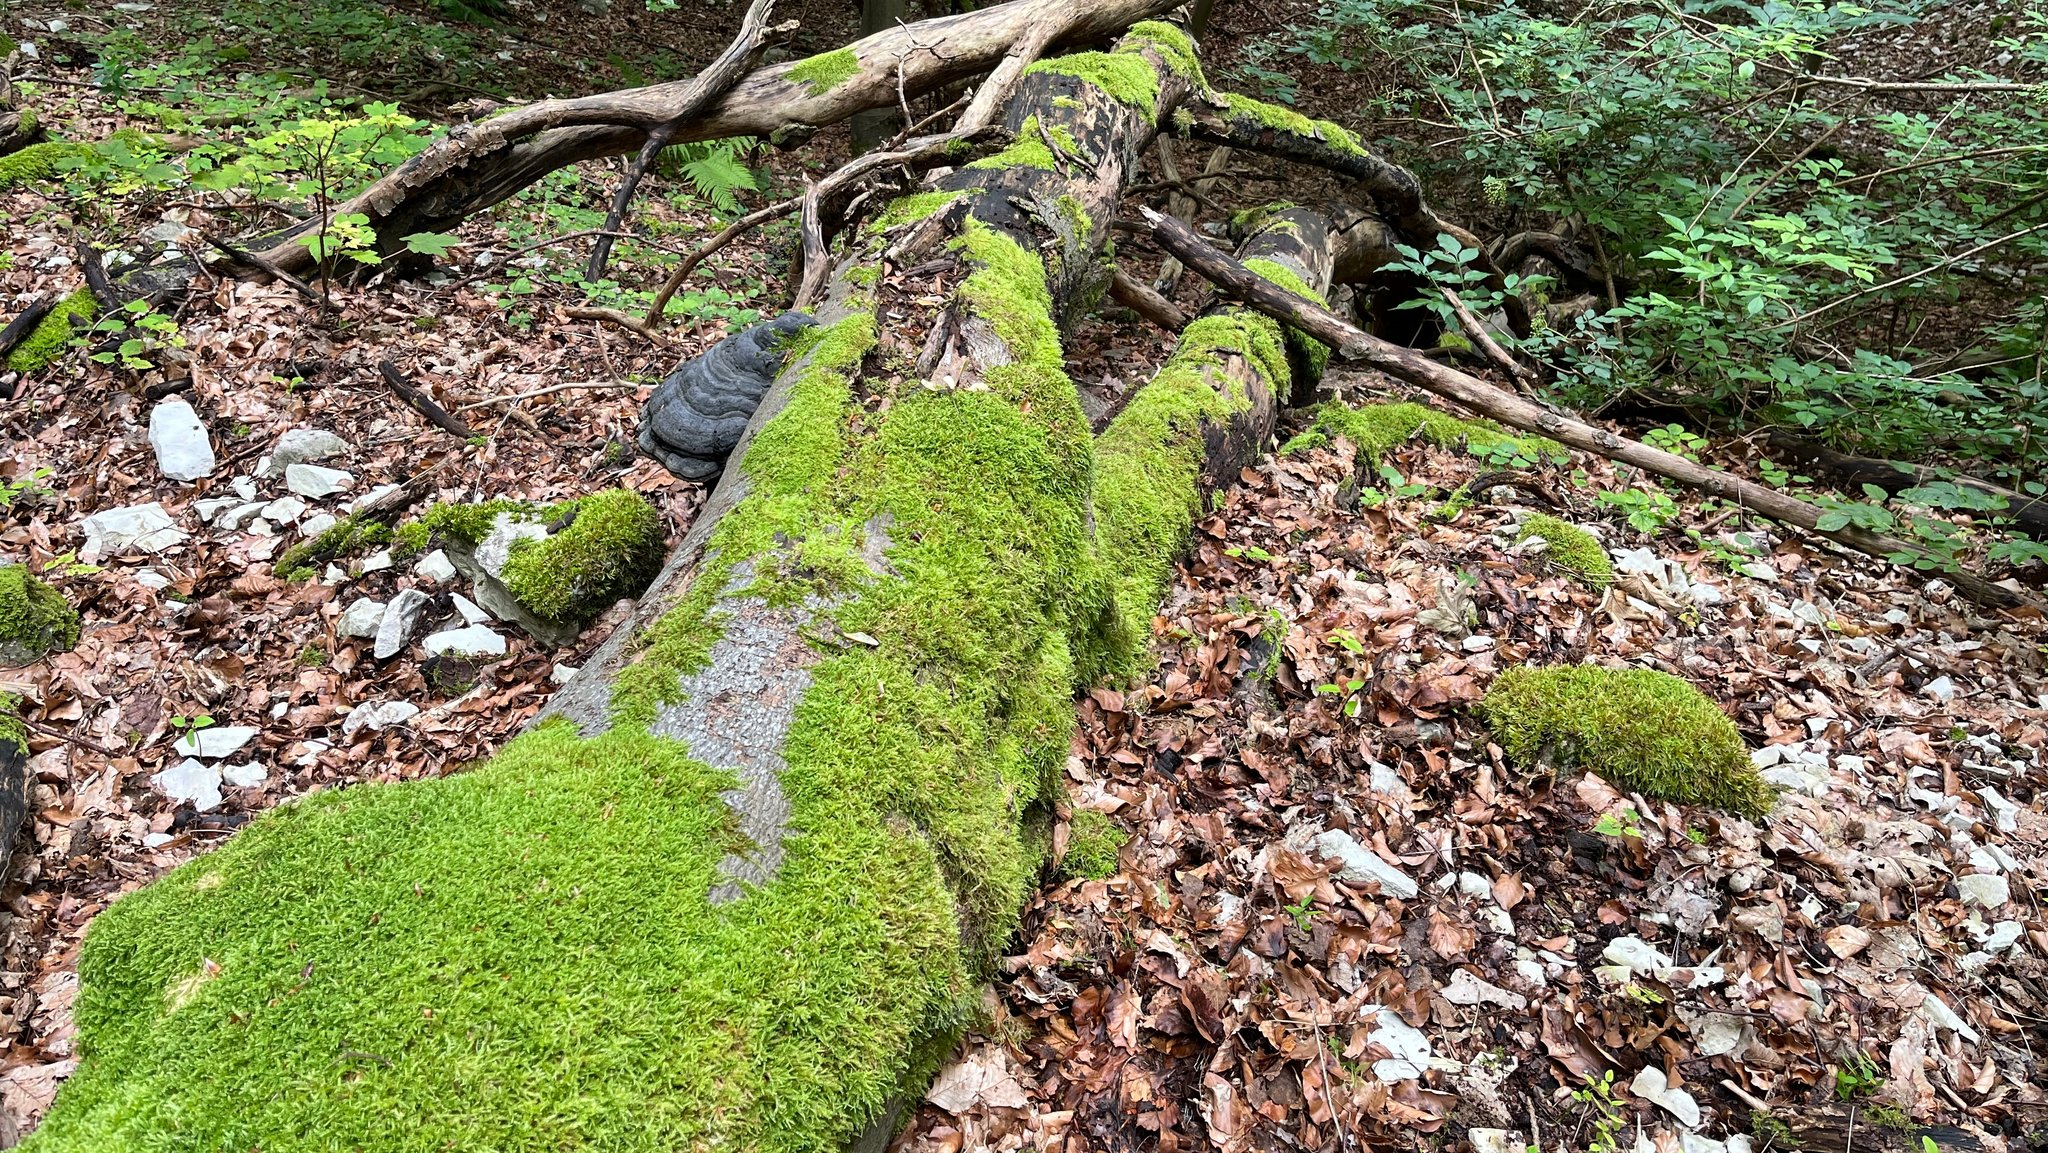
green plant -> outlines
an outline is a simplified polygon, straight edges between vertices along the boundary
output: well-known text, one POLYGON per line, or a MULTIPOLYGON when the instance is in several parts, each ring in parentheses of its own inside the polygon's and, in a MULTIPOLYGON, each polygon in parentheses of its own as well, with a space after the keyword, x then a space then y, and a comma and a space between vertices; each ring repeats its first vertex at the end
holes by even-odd
POLYGON ((179 713, 167 719, 171 728, 183 734, 188 735, 213 726, 216 722, 214 717, 207 713, 187 714, 179 713))
POLYGON ((1285 910, 1294 921, 1297 928, 1304 934, 1312 933, 1315 908, 1315 896, 1311 893, 1295 903, 1284 906, 1285 910))
POLYGON ((1846 1058, 1837 1064, 1834 1074, 1834 1089, 1837 1099, 1846 1101, 1872 1094, 1883 1086, 1885 1079, 1879 1065, 1873 1059, 1859 1051, 1852 1051, 1846 1058))
POLYGON ((1105 814, 1092 810, 1075 810, 1069 825, 1069 838, 1066 852, 1060 861, 1060 872, 1069 877, 1094 880, 1108 879, 1118 870, 1118 853, 1129 837, 1105 814))
POLYGON ((1682 425, 1674 423, 1645 431, 1641 439, 1647 444, 1697 462, 1699 456, 1708 446, 1706 439, 1685 429, 1682 425))
POLYGON ((1598 503, 1614 508, 1623 513, 1628 524, 1640 532, 1654 535, 1679 517, 1679 509, 1675 501, 1663 491, 1636 489, 1624 489, 1617 491, 1604 491, 1594 494, 1598 503))
POLYGON ((1583 1107, 1582 1116, 1592 1132, 1587 1147, 1590 1153, 1620 1153, 1620 1139, 1626 1124, 1626 1113, 1614 1085, 1615 1073, 1607 1069, 1596 1079, 1590 1079, 1581 1087, 1572 1091, 1572 1099, 1583 1107))
POLYGON ((1641 840, 1642 834, 1641 818, 1632 806, 1625 806, 1617 812, 1602 813, 1594 825, 1595 832, 1601 835, 1619 838, 1633 837, 1641 840))

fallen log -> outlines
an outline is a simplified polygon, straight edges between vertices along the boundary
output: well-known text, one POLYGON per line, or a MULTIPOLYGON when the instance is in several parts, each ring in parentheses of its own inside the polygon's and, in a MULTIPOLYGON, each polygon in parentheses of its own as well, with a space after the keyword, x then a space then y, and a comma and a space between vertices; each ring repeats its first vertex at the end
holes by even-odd
MULTIPOLYGON (((1064 365, 1059 327, 1099 296, 1112 210, 1141 152, 1190 87, 1173 65, 1193 50, 1171 27, 1139 25, 1116 51, 1048 59, 1026 71, 1004 120, 1019 144, 889 205, 854 238, 812 329, 795 345, 697 522, 631 617, 558 695, 543 718, 483 767, 439 779, 318 793, 256 819, 222 847, 107 908, 85 936, 76 1009, 83 1062, 31 1143, 41 1153, 142 1147, 169 1139, 193 1148, 822 1149, 888 1138, 897 1106, 918 1093, 962 1026, 1042 864, 1074 723, 1073 690, 1100 670, 1130 666, 1167 564, 1147 554, 1149 580, 1133 582, 1128 557, 1191 526, 1200 476, 1222 481, 1259 435, 1242 414, 1293 388, 1277 324, 1238 310, 1173 359, 1187 372, 1148 384, 1101 451, 1120 483, 1098 480, 1098 448, 1064 365), (934 348, 931 370, 908 377, 902 367, 920 346, 934 348)), ((1313 286, 1316 263, 1307 248, 1269 254, 1313 286)))
MULTIPOLYGON (((1939 561, 1908 541, 1852 527, 1824 530, 1818 524, 1825 511, 1814 504, 1564 416, 1472 376, 1433 361, 1414 350, 1384 341, 1352 326, 1317 303, 1277 287, 1219 251, 1181 221, 1148 209, 1143 212, 1157 242, 1228 295, 1328 344, 1345 360, 1368 365, 1508 426, 1612 459, 1738 504, 1781 523, 1815 533, 1860 552, 1904 566, 1923 580, 1930 575, 1914 567, 1915 560, 1939 561)), ((1940 566, 1935 573, 1982 606, 1999 609, 2025 609, 2048 616, 2048 603, 1956 568, 1940 566)))
POLYGON ((1973 477, 1947 474, 1931 467, 1845 453, 1781 430, 1773 430, 1765 441, 1775 456, 1794 467, 1813 469, 1836 484, 1846 486, 1873 485, 1893 494, 1918 486, 1944 481, 2004 506, 1988 512, 1990 516, 2010 519, 2013 528, 2035 539, 2048 541, 2048 498, 2029 495, 1973 477))

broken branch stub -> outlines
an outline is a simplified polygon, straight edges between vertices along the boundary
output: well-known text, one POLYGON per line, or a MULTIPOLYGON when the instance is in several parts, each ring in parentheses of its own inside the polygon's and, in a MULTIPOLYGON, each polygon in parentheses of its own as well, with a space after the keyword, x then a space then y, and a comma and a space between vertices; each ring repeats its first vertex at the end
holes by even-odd
POLYGON ((1073 724, 1072 690, 1096 670, 1129 661, 1116 573, 1093 520, 1096 446, 1064 364, 1059 327, 1101 281, 1109 211, 1155 127, 1187 90, 1162 46, 1186 41, 1161 25, 1111 51, 1047 60, 1026 72, 1007 117, 1019 144, 890 206, 858 237, 810 331, 799 337, 698 522, 633 615, 531 728, 485 765, 438 779, 324 792, 258 818, 221 848, 109 907, 86 937, 77 1010, 83 1063, 34 1138, 42 1153, 136 1147, 172 1127, 194 1146, 387 1146, 397 1116, 419 1146, 551 1150, 570 1132, 589 1148, 817 1150, 880 1134, 974 1013, 979 986, 1039 874, 1073 724), (890 253, 910 267, 941 263, 939 280, 896 289, 890 253), (936 332, 933 370, 911 376, 900 368, 936 332))
MULTIPOLYGON (((1926 552, 1906 541, 1851 527, 1829 530, 1818 527, 1823 509, 1803 500, 1559 414, 1491 384, 1357 329, 1318 303, 1279 288, 1208 244, 1199 234, 1173 218, 1147 209, 1143 212, 1156 241, 1227 294, 1328 344, 1344 359, 1375 368, 1506 425, 1633 466, 1743 506, 1772 519, 1822 536, 1865 554, 1909 567, 1926 552)), ((2048 607, 2038 599, 1961 570, 1944 569, 1937 574, 1978 604, 1997 609, 2025 609, 2048 616, 2048 607)))

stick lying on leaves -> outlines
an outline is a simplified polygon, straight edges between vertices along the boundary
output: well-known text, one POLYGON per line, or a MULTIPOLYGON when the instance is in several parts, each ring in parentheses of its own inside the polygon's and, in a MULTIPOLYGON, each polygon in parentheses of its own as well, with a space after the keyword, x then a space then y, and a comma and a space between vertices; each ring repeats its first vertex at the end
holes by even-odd
MULTIPOLYGON (((1161 246, 1216 285, 1221 292, 1330 345, 1342 359, 1371 366, 1506 425, 1633 466, 1742 505, 1772 519, 1816 533, 1861 552, 1908 566, 1930 554, 1906 541, 1852 527, 1824 530, 1818 526, 1824 510, 1814 504, 1550 411, 1484 381, 1431 360, 1415 351, 1371 336, 1318 305, 1279 288, 1216 249, 1185 223, 1150 209, 1141 210, 1161 246)), ((2026 608, 2048 616, 2048 603, 1957 569, 1924 575, 1939 575, 1980 605, 2002 609, 2026 608)))

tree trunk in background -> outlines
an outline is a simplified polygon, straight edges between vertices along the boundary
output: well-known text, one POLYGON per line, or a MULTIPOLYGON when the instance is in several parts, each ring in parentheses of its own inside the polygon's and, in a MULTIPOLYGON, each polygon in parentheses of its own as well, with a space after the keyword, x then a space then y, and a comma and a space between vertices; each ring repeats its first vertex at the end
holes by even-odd
MULTIPOLYGON (((855 151, 864 153, 870 151, 899 130, 903 121, 894 109, 872 109, 856 114, 850 124, 855 151)), ((895 27, 902 22, 906 13, 905 0, 863 0, 861 8, 860 34, 864 37, 895 27)))
MULTIPOLYGON (((261 816, 221 848, 107 909, 85 939, 77 1014, 83 1063, 34 1139, 41 1153, 138 1147, 169 1131, 193 1147, 359 1148, 389 1144, 391 1118, 462 1147, 514 1150, 736 1148, 792 1151, 883 1139, 976 1010, 980 986, 1044 865, 1080 684, 1135 664, 1157 600, 1204 499, 1257 449, 1292 376, 1278 325, 1234 308, 1203 318, 1098 444, 1065 372, 1060 330, 1102 295, 1109 219, 1140 153, 1191 87, 1192 48, 1169 28, 1140 25, 1115 53, 1061 58, 1026 74, 1005 117, 1015 145, 892 205, 855 235, 819 319, 765 399, 711 500, 634 616, 561 692, 544 718, 485 766, 437 780, 326 792, 261 816)), ((1318 288, 1329 272, 1319 224, 1289 216, 1253 249, 1280 279, 1318 288)))

